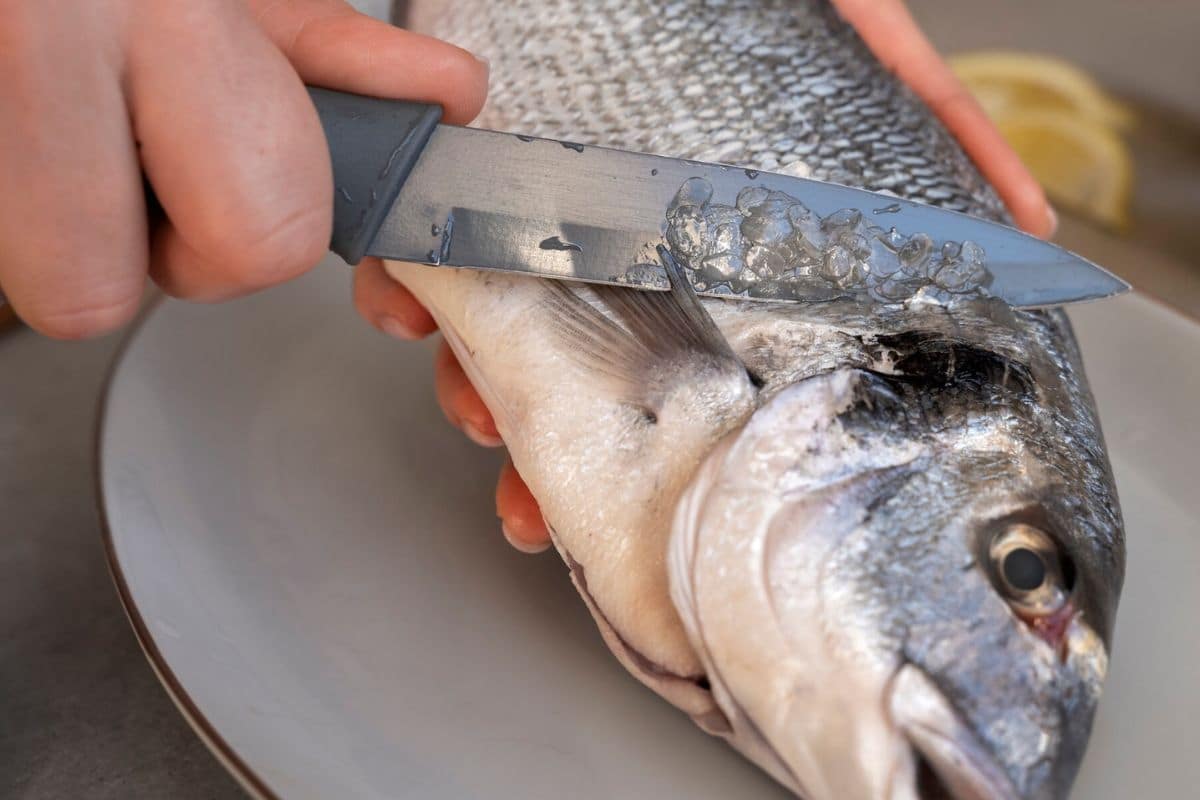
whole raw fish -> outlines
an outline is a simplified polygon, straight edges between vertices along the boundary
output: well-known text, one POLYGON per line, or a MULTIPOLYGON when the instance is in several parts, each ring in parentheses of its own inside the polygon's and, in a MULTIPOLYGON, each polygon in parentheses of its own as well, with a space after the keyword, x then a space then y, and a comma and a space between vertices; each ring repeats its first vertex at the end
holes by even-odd
MULTIPOLYGON (((785 306, 696 299, 681 282, 670 295, 571 287, 530 278, 391 263, 388 269, 428 305, 493 414, 608 645, 631 673, 809 800, 872 798, 1064 798, 1082 758, 1104 675, 1125 560, 1122 523, 1102 437, 1071 328, 1061 311, 1017 311, 978 296, 912 299, 870 312, 846 302, 785 306)), ((417 0, 409 22, 490 58, 493 89, 480 124, 493 128, 811 176, 851 184, 994 218, 1004 216, 994 192, 931 113, 873 58, 852 30, 823 1, 799 0, 417 0)), ((966 246, 935 252, 918 236, 887 238, 879 223, 854 217, 810 219, 795 198, 748 195, 745 203, 721 207, 686 185, 663 219, 671 269, 718 269, 725 280, 750 281, 776 255, 801 244, 803 226, 821 230, 837 268, 868 270, 880 255, 913 274, 971 275, 973 255, 966 246)))

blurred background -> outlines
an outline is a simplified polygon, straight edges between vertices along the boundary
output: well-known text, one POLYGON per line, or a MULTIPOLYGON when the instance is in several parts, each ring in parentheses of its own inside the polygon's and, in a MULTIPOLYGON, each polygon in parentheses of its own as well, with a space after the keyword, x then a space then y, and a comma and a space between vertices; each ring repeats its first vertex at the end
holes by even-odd
POLYGON ((1200 316, 1200 53, 1200 4, 1192 0, 1009 0, 999 3, 976 0, 909 0, 912 11, 940 51, 947 56, 1046 187, 1062 219, 1057 241, 1122 275, 1137 287, 1194 316, 1200 316))

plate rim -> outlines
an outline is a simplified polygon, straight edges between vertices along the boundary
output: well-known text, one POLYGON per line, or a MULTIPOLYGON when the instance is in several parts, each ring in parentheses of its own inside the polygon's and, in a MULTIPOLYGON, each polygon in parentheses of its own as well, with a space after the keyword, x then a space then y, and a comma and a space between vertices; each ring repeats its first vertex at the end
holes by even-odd
MULTIPOLYGON (((108 425, 112 395, 118 376, 138 338, 157 312, 169 304, 167 296, 160 294, 148 300, 124 334, 106 370, 97 402, 92 431, 93 489, 106 565, 123 610, 141 650, 160 684, 182 717, 218 762, 253 800, 284 800, 236 751, 209 720, 172 670, 138 608, 120 564, 113 535, 104 484, 105 464, 104 438, 108 425)), ((1150 293, 1135 288, 1130 294, 1186 324, 1200 327, 1200 316, 1195 316, 1150 293)))
POLYGON ((138 645, 162 687, 182 717, 219 763, 254 800, 283 800, 237 753, 207 718, 170 667, 137 607, 117 556, 104 485, 105 461, 104 441, 112 394, 118 374, 135 342, 153 316, 165 305, 166 297, 161 295, 148 301, 124 335, 108 367, 103 381, 95 414, 92 435, 93 480, 96 506, 106 564, 124 613, 132 629, 138 645))

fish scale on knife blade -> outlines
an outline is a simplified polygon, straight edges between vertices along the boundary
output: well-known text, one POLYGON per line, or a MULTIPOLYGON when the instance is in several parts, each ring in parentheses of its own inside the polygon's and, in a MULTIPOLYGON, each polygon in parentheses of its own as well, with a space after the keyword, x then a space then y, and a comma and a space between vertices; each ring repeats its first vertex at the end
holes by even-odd
MULTIPOLYGON (((1053 798, 1066 796, 1085 747, 1105 670, 1124 563, 1123 530, 1111 473, 1075 339, 1062 311, 1022 311, 979 297, 887 304, 868 315, 847 301, 784 307, 694 298, 682 276, 684 253, 663 252, 677 291, 661 294, 564 285, 524 276, 387 264, 430 308, 491 411, 607 644, 631 673, 808 800, 871 798, 1053 798)), ((813 0, 457 1, 410 4, 411 22, 491 58, 493 90, 481 124, 574 141, 735 163, 848 183, 1002 220, 997 196, 931 113, 881 66, 827 4, 813 0)))
MULTIPOLYGON (((354 263, 363 254, 440 266, 527 272, 554 279, 664 290, 668 281, 655 255, 657 245, 668 243, 698 295, 776 302, 808 302, 844 298, 868 304, 920 299, 942 301, 955 296, 994 296, 1020 308, 1104 298, 1127 288, 1122 281, 1076 255, 1005 225, 937 207, 829 182, 757 170, 493 131, 438 125, 427 136, 404 134, 402 141, 416 140, 422 150, 394 196, 384 191, 386 214, 361 210, 353 198, 379 197, 375 189, 347 191, 344 163, 363 159, 358 144, 335 146, 335 177, 340 175, 335 220, 371 219, 371 224, 347 224, 347 236, 334 234, 333 247, 354 263)), ((431 108, 311 90, 336 142, 343 122, 350 123, 366 108, 397 117, 383 127, 386 159, 378 179, 402 174, 392 169, 398 151, 415 145, 394 146, 401 115, 428 114, 431 108), (351 105, 348 115, 334 112, 333 105, 351 105)))

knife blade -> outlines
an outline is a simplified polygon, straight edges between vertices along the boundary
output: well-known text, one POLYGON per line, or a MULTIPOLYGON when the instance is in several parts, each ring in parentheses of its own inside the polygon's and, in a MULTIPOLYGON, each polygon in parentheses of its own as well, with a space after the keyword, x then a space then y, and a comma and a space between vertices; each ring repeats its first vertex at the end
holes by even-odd
POLYGON ((1106 297, 1128 290, 1128 284, 1080 256, 1007 226, 893 196, 800 177, 439 123, 439 108, 310 88, 329 142, 335 177, 333 250, 353 264, 366 255, 438 266, 519 272, 555 279, 608 284, 643 290, 665 290, 670 286, 656 249, 665 245, 682 265, 697 294, 749 300, 816 301, 844 297, 886 302, 921 293, 987 293, 1017 307, 1051 306, 1106 297), (776 225, 770 235, 748 229, 749 225, 776 225))

